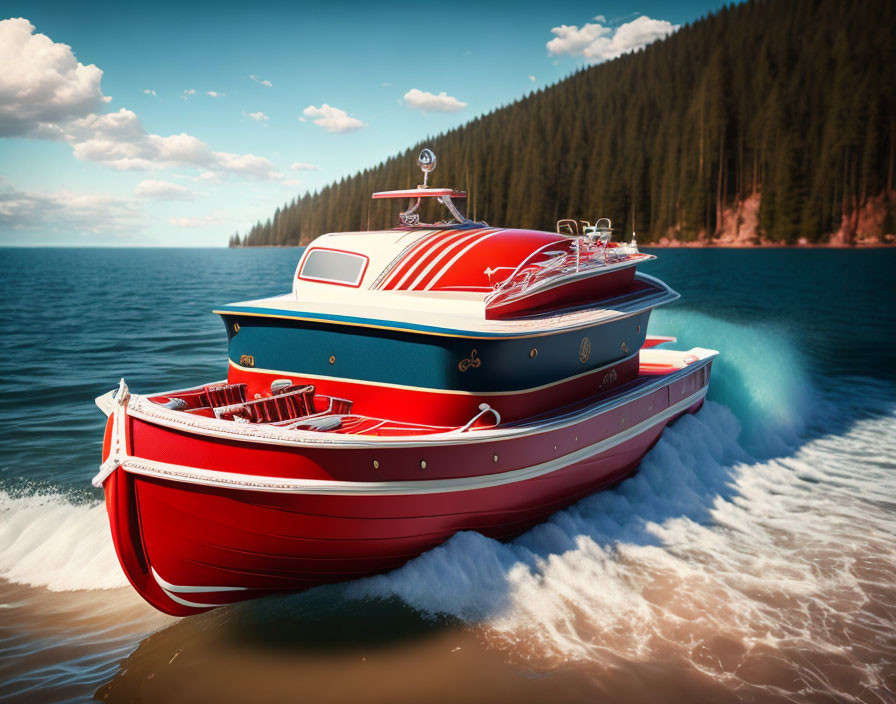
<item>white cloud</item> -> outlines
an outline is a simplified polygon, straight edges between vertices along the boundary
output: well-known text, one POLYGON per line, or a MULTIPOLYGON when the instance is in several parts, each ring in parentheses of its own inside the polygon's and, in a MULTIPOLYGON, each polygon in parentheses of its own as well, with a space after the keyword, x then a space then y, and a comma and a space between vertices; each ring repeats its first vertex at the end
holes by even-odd
POLYGON ((603 24, 607 23, 606 17, 604 15, 601 14, 597 15, 593 18, 596 22, 603 24))
MULTIPOLYGON (((259 180, 280 180, 284 178, 269 160, 254 155, 212 151, 204 142, 189 134, 162 136, 147 132, 134 112, 124 108, 112 113, 94 112, 107 100, 100 91, 101 70, 94 66, 85 67, 78 63, 69 46, 52 42, 47 36, 33 33, 34 27, 26 19, 0 20, 0 136, 17 136, 67 142, 78 160, 100 163, 116 170, 151 170, 173 167, 190 167, 217 176, 232 175, 259 180)), ((184 95, 194 95, 195 89, 189 89, 184 95)))
POLYGON ((269 121, 269 116, 259 110, 258 112, 248 113, 242 113, 246 116, 256 121, 269 121))
POLYGON ((534 82, 536 81, 536 77, 533 75, 529 75, 528 78, 530 82, 534 82))
POLYGON ((219 92, 211 90, 207 91, 207 95, 214 98, 222 97, 226 96, 226 93, 219 92))
POLYGON ((222 174, 218 172, 210 171, 205 171, 200 174, 191 180, 198 182, 209 182, 218 183, 223 182, 224 179, 222 174))
MULTIPOLYGON (((307 118, 311 119, 313 123, 325 128, 330 133, 344 133, 356 131, 366 126, 361 120, 351 116, 343 110, 324 103, 319 108, 311 104, 303 110, 303 115, 307 118)), ((300 116, 299 121, 304 121, 300 116)))
POLYGON ((241 154, 221 152, 211 152, 214 159, 208 168, 230 174, 236 174, 258 180, 280 180, 282 176, 268 159, 250 154, 241 154))
POLYGON ((82 193, 65 190, 56 192, 32 193, 6 188, 0 190, 0 229, 21 231, 49 229, 79 233, 98 233, 133 232, 141 227, 141 210, 133 201, 117 197, 82 193))
POLYGON ((289 167, 293 170, 302 171, 315 171, 320 170, 318 166, 314 164, 301 162, 295 162, 289 167))
POLYGON ((589 63, 596 63, 616 58, 626 53, 637 50, 676 31, 680 26, 664 20, 655 20, 643 15, 614 29, 601 23, 601 16, 597 16, 598 24, 586 23, 582 27, 562 25, 551 30, 555 37, 546 44, 549 53, 555 55, 565 54, 584 57, 589 63))
POLYGON ((176 184, 164 181, 156 180, 143 180, 136 186, 134 191, 135 195, 146 198, 162 200, 189 200, 193 198, 194 194, 189 188, 176 184))
POLYGON ((182 93, 180 97, 182 98, 180 99, 186 100, 190 98, 188 97, 196 94, 196 89, 185 89, 182 93))
POLYGON ((421 110, 425 112, 455 112, 468 106, 468 104, 448 95, 444 91, 436 95, 432 93, 413 88, 404 95, 404 100, 407 105, 413 108, 421 110))
POLYGON ((81 160, 96 162, 118 170, 149 170, 173 167, 189 167, 222 174, 236 175, 259 180, 277 180, 283 177, 268 159, 250 154, 239 154, 212 151, 205 143, 194 136, 184 133, 165 137, 146 132, 137 115, 129 110, 123 108, 116 113, 94 114, 57 127, 60 137, 71 145, 75 157, 81 160))
POLYGON ((381 85, 381 87, 385 87, 384 88, 393 86, 391 82, 382 82, 381 85))
POLYGON ((143 92, 144 94, 154 96, 152 97, 157 97, 157 92, 153 89, 144 89, 143 92))
POLYGON ((262 80, 256 75, 253 74, 248 77, 252 80, 264 86, 268 87, 272 87, 272 82, 268 80, 262 80))
POLYGON ((596 24, 586 23, 580 30, 576 25, 571 26, 563 25, 551 29, 555 37, 546 44, 549 53, 556 55, 560 54, 581 55, 594 42, 611 32, 611 28, 596 24))
POLYGON ((78 62, 69 46, 54 42, 43 34, 33 34, 35 28, 27 19, 17 18, 0 21, 0 137, 27 136, 37 123, 53 123, 90 114, 110 99, 102 95, 100 85, 103 72, 94 65, 85 66, 78 62))
POLYGON ((174 217, 169 219, 169 224, 182 228, 202 228, 222 222, 222 219, 214 216, 206 216, 204 217, 174 217))

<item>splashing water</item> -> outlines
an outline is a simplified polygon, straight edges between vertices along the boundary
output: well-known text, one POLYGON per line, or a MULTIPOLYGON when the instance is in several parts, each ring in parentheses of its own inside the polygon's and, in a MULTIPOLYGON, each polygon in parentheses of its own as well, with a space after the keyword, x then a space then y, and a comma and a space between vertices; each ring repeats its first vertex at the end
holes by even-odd
POLYGON ((0 489, 0 577, 16 583, 46 587, 52 591, 66 591, 88 589, 106 589, 127 586, 127 580, 118 563, 110 537, 105 506, 101 503, 73 504, 62 494, 30 495, 15 497, 0 489))
MULTIPOLYGON (((725 339, 734 359, 722 357, 713 370, 714 397, 697 416, 686 416, 672 426, 642 463, 639 473, 616 488, 587 498, 511 543, 502 544, 473 533, 464 533, 395 572, 355 583, 351 593, 360 598, 397 596, 424 612, 449 615, 484 626, 491 641, 547 668, 563 662, 679 661, 737 690, 754 686, 764 692, 842 696, 858 690, 883 691, 896 651, 893 587, 896 582, 896 521, 892 499, 896 492, 896 407, 891 389, 872 380, 854 379, 831 383, 826 396, 809 387, 795 355, 781 354, 783 368, 763 377, 759 372, 771 351, 768 335, 731 326, 725 339), (732 368, 758 382, 747 390, 730 381, 732 368), (737 418, 747 417, 744 430, 737 418)), ((688 338, 711 326, 717 340, 726 324, 693 314, 687 316, 688 338)))

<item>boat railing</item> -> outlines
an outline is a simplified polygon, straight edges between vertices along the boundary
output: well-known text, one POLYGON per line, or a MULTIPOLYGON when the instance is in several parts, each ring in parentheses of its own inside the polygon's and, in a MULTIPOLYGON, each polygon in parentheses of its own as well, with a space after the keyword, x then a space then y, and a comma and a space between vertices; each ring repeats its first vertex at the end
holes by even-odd
POLYGON ((556 226, 556 233, 567 236, 576 237, 583 235, 592 227, 590 221, 584 220, 578 220, 571 218, 564 218, 557 221, 556 226))
MULTIPOLYGON (((527 268, 531 267, 533 271, 527 273, 524 283, 524 289, 534 273, 545 273, 563 263, 570 254, 561 250, 551 251, 551 247, 556 248, 560 242, 549 242, 531 252, 513 271, 508 277, 495 285, 495 293, 514 284, 516 278, 527 268), (532 261, 539 255, 550 255, 550 258, 543 262, 532 261)), ((577 247, 576 251, 577 259, 579 253, 577 247)))
POLYGON ((499 412, 486 403, 482 403, 479 407, 479 412, 475 415, 463 426, 456 431, 459 433, 464 433, 471 429, 476 422, 486 414, 490 413, 494 416, 495 422, 493 427, 497 427, 501 422, 501 416, 499 412))
MULTIPOLYGON (((625 261, 640 253, 635 242, 616 244, 602 237, 591 238, 588 234, 572 238, 566 242, 550 242, 534 250, 501 281, 494 285, 494 289, 485 299, 486 304, 512 291, 523 293, 536 284, 555 276, 577 274, 582 271, 589 271, 625 261), (556 249, 564 244, 568 246, 569 250, 556 249), (536 260, 539 256, 548 257, 541 261, 536 260)), ((485 272, 491 274, 511 267, 496 267, 485 272)))

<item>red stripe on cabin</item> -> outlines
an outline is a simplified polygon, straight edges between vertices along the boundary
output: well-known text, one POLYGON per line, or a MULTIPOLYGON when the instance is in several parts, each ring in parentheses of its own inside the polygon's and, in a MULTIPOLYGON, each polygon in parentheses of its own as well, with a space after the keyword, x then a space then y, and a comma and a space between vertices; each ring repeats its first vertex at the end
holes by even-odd
MULTIPOLYGON (((415 283, 416 279, 421 276, 429 265, 443 256, 447 248, 453 247, 459 242, 467 242, 479 236, 485 230, 467 230, 459 232, 436 243, 420 256, 415 264, 401 283, 396 283, 395 288, 405 290, 412 290, 420 288, 415 283)), ((427 272, 427 277, 433 272, 427 272)))
MULTIPOLYGON (((502 231, 497 228, 490 228, 481 232, 479 237, 471 241, 465 242, 463 246, 454 250, 448 258, 447 256, 444 263, 439 269, 433 269, 415 289, 420 290, 432 289, 445 275, 456 267, 458 262, 457 257, 462 252, 467 252, 471 251, 480 245, 480 243, 498 233, 502 231)), ((475 290, 491 290, 491 286, 478 286, 475 290)), ((487 267, 487 263, 483 267, 483 273, 487 267)))
POLYGON ((400 278, 412 264, 417 254, 430 242, 445 233, 438 231, 422 236, 406 253, 398 265, 394 267, 392 272, 379 287, 382 289, 387 289, 392 287, 392 283, 400 278))

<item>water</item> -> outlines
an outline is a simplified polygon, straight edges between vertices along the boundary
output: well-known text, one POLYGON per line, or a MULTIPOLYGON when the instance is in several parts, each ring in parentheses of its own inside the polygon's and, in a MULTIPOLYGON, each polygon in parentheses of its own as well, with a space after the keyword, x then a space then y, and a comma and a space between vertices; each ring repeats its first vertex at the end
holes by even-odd
POLYGON ((298 250, 177 250, 3 249, 0 360, 0 698, 27 701, 280 701, 291 698, 331 701, 711 701, 896 701, 896 318, 896 251, 698 250, 664 251, 645 269, 682 292, 683 301, 653 315, 651 333, 678 335, 681 345, 719 348, 707 405, 669 428, 635 476, 613 490, 591 496, 508 544, 466 532, 390 574, 286 597, 267 599, 180 620, 157 614, 128 587, 113 552, 100 494, 88 484, 98 465, 103 418, 91 400, 124 377, 136 392, 187 386, 223 377, 226 363, 225 328, 210 311, 217 304, 284 291, 294 271, 298 250))

